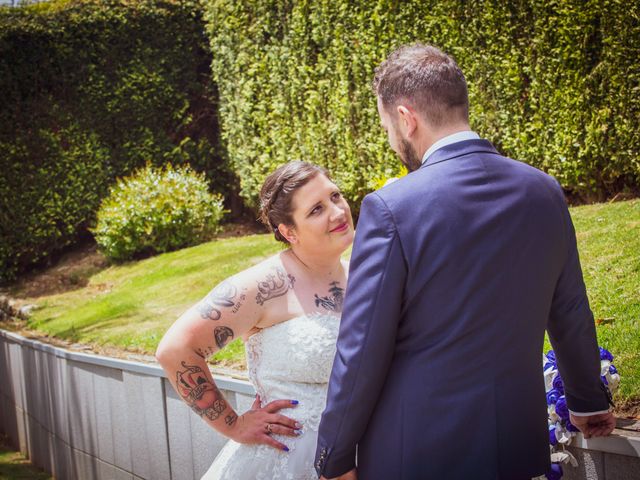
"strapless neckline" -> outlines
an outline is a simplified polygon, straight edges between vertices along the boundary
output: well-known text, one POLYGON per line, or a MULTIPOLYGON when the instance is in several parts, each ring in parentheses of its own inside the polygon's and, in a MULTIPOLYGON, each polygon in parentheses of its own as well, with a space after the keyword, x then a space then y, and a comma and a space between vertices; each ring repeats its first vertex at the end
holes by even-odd
POLYGON ((328 317, 328 318, 340 320, 340 313, 330 312, 312 312, 308 313, 305 313, 274 324, 263 328, 259 328, 258 331, 249 336, 245 341, 249 341, 253 337, 267 330, 283 325, 296 320, 308 318, 317 318, 328 317))

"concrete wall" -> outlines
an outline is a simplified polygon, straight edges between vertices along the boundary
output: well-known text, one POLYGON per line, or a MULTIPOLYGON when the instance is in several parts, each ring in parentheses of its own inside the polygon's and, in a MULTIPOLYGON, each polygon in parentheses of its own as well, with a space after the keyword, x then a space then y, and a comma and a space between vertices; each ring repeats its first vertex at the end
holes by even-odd
MULTIPOLYGON (((125 479, 174 480, 198 479, 207 469, 226 440, 210 428, 178 398, 159 366, 119 360, 67 351, 0 330, 0 431, 8 435, 16 448, 29 457, 34 464, 50 472, 59 480, 125 479)), ((565 466, 564 480, 628 480, 640 478, 640 433, 615 431, 620 434, 605 438, 586 440, 578 435, 569 449, 579 461, 579 467, 565 466)), ((248 382, 217 376, 216 382, 230 403, 240 412, 248 410, 253 402, 254 390, 248 382)))
MULTIPOLYGON (((126 361, 66 351, 0 330, 0 431, 7 434, 14 447, 29 457, 34 464, 51 473, 58 479, 129 479, 178 480, 199 478, 207 469, 226 440, 210 428, 178 398, 159 366, 126 361)), ((216 382, 229 402, 240 411, 247 410, 253 402, 254 390, 248 382, 216 376, 216 382)))

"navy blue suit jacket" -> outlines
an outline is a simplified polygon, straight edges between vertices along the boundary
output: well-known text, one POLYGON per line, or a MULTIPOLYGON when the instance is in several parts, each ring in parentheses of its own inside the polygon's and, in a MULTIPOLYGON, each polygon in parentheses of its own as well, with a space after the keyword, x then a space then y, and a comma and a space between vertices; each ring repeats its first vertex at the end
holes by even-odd
POLYGON ((466 140, 437 150, 420 169, 364 198, 358 223, 343 314, 326 407, 320 424, 316 463, 317 472, 331 478, 349 470, 357 464, 360 479, 468 479, 527 478, 545 473, 549 464, 548 428, 542 365, 543 334, 547 328, 565 384, 569 409, 580 412, 606 410, 609 402, 601 386, 595 328, 581 273, 574 230, 560 185, 553 178, 526 164, 503 157, 485 140, 466 140))

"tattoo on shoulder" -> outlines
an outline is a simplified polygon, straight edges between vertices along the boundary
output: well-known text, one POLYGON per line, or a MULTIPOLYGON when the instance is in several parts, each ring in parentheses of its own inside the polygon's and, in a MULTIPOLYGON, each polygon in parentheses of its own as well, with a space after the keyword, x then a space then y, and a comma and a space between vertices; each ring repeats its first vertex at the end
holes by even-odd
POLYGON ((216 343, 219 349, 222 349, 228 342, 234 338, 234 333, 232 329, 228 327, 224 326, 219 326, 214 329, 214 335, 216 343))
POLYGON ((256 301, 258 305, 263 305, 266 301, 284 295, 290 289, 292 289, 295 282, 295 277, 289 274, 281 267, 274 267, 275 273, 267 275, 265 280, 258 282, 258 292, 256 296, 256 301))
POLYGON ((202 318, 216 321, 220 319, 222 315, 222 308, 231 308, 233 313, 237 313, 240 307, 246 298, 245 294, 241 292, 239 296, 237 287, 227 279, 217 286, 202 300, 198 306, 198 310, 202 318), (236 296, 239 299, 236 301, 236 296))
POLYGON ((337 312, 341 312, 342 310, 344 299, 344 289, 339 286, 339 282, 331 282, 329 290, 330 295, 321 297, 317 294, 315 294, 315 305, 323 308, 330 311, 337 312))
POLYGON ((181 364, 184 370, 176 372, 176 387, 183 400, 201 417, 205 416, 211 420, 216 420, 227 408, 227 404, 218 388, 211 382, 210 382, 202 369, 196 365, 189 365, 182 361, 181 364))

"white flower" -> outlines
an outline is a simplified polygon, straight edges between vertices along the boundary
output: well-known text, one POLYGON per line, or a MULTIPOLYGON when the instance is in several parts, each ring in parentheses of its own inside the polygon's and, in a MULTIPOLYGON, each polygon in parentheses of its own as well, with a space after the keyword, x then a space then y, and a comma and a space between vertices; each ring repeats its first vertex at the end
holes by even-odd
POLYGON ((400 178, 396 177, 392 177, 388 179, 387 179, 384 185, 385 186, 386 186, 398 180, 400 178))
POLYGON ((548 406, 548 420, 550 425, 554 425, 560 421, 560 417, 556 414, 555 409, 555 405, 552 404, 548 406))
POLYGON ((550 368, 544 372, 545 389, 547 392, 553 388, 553 381, 557 374, 558 374, 558 370, 554 368, 550 368))
POLYGON ((578 467, 578 463, 575 458, 569 451, 563 450, 564 451, 555 452, 551 454, 551 463, 557 463, 570 464, 574 467, 578 467))
POLYGON ((556 428, 555 431, 556 438, 560 444, 565 445, 570 445, 573 436, 572 432, 570 432, 563 427, 559 420, 555 425, 556 428))

